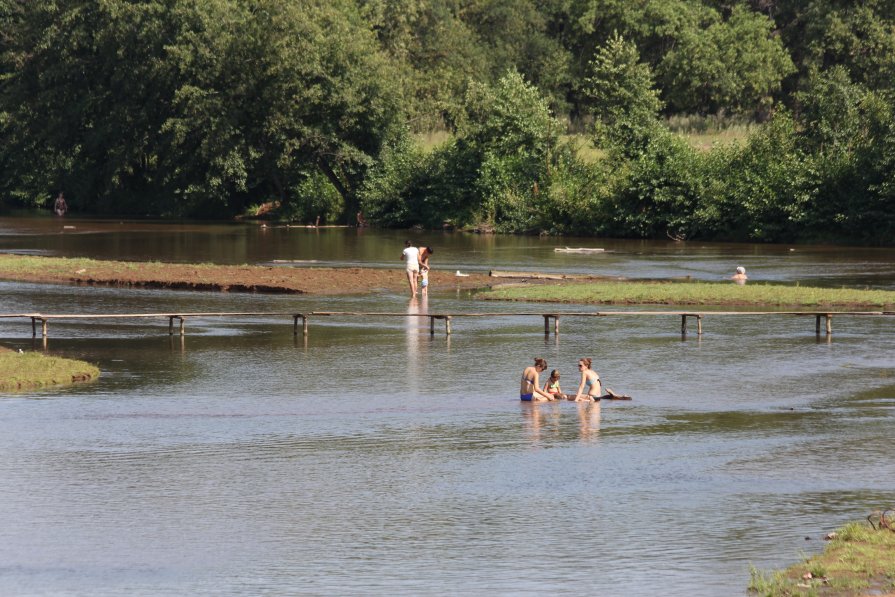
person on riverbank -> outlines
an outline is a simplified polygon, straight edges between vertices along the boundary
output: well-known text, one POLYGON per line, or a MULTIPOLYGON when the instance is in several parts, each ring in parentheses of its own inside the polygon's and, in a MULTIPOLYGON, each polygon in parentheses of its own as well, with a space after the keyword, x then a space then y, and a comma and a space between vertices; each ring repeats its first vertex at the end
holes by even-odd
POLYGON ((64 198, 64 195, 61 191, 54 202, 54 213, 59 216, 63 216, 67 212, 68 208, 67 204, 64 198))
POLYGON ((547 361, 541 358, 534 358, 534 365, 524 369, 522 376, 520 390, 520 400, 525 401, 532 402, 551 401, 555 399, 552 395, 539 388, 539 374, 547 369, 547 361))
POLYGON ((735 282, 740 285, 744 285, 748 278, 745 268, 741 266, 736 268, 735 273, 731 278, 735 282))
POLYGON ((569 398, 575 401, 599 401, 602 394, 602 388, 599 376, 595 371, 591 369, 592 361, 590 358, 581 358, 578 362, 578 367, 581 374, 580 382, 577 390, 575 396, 569 398))
POLYGON ((556 398, 563 398, 563 394, 560 385, 560 373, 555 369, 551 371, 550 376, 544 385, 544 391, 556 398))
POLYGON ((419 257, 420 253, 418 248, 413 246, 412 241, 408 240, 405 243, 405 247, 402 253, 401 259, 405 262, 405 268, 409 286, 411 299, 417 295, 417 279, 420 269, 419 257))

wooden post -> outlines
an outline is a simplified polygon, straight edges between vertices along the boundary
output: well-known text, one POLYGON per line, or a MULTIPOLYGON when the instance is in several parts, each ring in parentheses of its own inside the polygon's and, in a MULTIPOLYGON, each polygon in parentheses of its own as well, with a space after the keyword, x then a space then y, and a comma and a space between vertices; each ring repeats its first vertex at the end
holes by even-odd
POLYGON ((544 321, 544 331, 545 335, 549 335, 549 320, 550 316, 548 315, 543 315, 544 321))
POLYGON ((185 335, 185 331, 184 327, 185 321, 183 317, 179 317, 180 322, 179 326, 180 336, 184 336, 185 335))
POLYGON ((698 335, 702 335, 703 334, 702 325, 702 317, 701 315, 697 315, 697 331, 698 335))
POLYGON ((430 320, 430 336, 434 336, 435 332, 435 325, 436 317, 434 316, 429 316, 430 320))
POLYGON ((47 325, 47 321, 46 319, 42 319, 42 335, 45 339, 48 335, 47 325))
POLYGON ((816 334, 819 335, 821 330, 821 325, 820 321, 821 319, 821 315, 816 315, 816 334))
POLYGON ((559 315, 554 315, 554 334, 557 335, 559 334, 559 315))
POLYGON ((682 315, 681 328, 681 333, 686 335, 687 331, 687 315, 682 315))
POLYGON ((35 338, 36 336, 36 319, 38 318, 33 317, 31 318, 32 324, 32 337, 35 338))
POLYGON ((170 316, 169 319, 169 335, 173 337, 173 322, 175 318, 175 316, 170 316))
POLYGON ((293 335, 297 337, 298 331, 298 321, 299 315, 293 315, 293 335))
POLYGON ((450 336, 452 332, 451 325, 451 316, 446 316, 445 318, 446 328, 445 326, 447 336, 450 336))
POLYGON ((832 314, 827 313, 825 317, 826 317, 826 334, 831 336, 832 332, 832 314))
POLYGON ((303 336, 307 337, 309 333, 309 329, 308 316, 306 315, 301 315, 302 320, 303 336))

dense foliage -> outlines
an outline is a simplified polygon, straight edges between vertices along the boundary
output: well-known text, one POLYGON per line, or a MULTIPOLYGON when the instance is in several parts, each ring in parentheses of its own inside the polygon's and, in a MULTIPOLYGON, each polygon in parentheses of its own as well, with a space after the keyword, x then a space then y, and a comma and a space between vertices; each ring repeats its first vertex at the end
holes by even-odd
POLYGON ((352 221, 359 208, 378 226, 487 225, 502 231, 775 241, 809 240, 891 244, 895 224, 895 2, 881 0, 453 0, 0 0, 0 198, 6 205, 46 205, 62 190, 74 211, 230 218, 250 205, 276 201, 284 215, 308 221, 352 221), (745 141, 698 152, 665 125, 667 117, 685 114, 730 116, 762 124, 745 141), (585 132, 600 159, 585 159, 567 133, 585 132), (418 133, 447 130, 449 140, 430 149, 418 143, 418 133))

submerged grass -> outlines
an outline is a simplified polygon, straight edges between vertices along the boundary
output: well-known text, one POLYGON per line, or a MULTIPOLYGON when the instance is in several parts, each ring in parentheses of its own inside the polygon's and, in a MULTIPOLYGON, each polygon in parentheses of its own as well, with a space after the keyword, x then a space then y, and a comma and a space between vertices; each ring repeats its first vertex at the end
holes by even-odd
POLYGON ((101 371, 95 366, 86 362, 58 357, 50 356, 35 352, 16 352, 5 349, 0 349, 0 391, 19 391, 61 385, 66 385, 78 382, 88 381, 99 377, 101 371))
POLYGON ((832 307, 869 307, 882 308, 895 306, 895 292, 878 290, 839 289, 761 284, 738 285, 731 283, 697 282, 645 282, 616 282, 570 283, 554 285, 536 285, 499 288, 479 293, 478 297, 490 300, 503 300, 597 304, 715 305, 757 306, 832 307))
POLYGON ((781 571, 765 572, 752 568, 749 592, 766 597, 817 596, 840 597, 860 595, 883 595, 895 592, 895 532, 885 528, 877 529, 865 522, 861 523, 850 523, 837 531, 822 553, 806 558, 801 562, 781 571))

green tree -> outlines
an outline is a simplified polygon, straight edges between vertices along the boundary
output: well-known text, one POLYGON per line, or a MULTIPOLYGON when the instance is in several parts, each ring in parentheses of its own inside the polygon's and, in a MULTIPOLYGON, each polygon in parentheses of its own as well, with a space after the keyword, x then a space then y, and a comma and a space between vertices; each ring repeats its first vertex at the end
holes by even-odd
POLYGON ((598 145, 609 143, 621 149, 624 154, 635 155, 648 143, 657 126, 657 115, 662 106, 658 91, 654 89, 651 71, 647 65, 639 61, 639 53, 633 43, 625 41, 620 35, 614 34, 596 53, 590 65, 590 73, 584 84, 584 92, 596 123, 595 140, 598 145))

